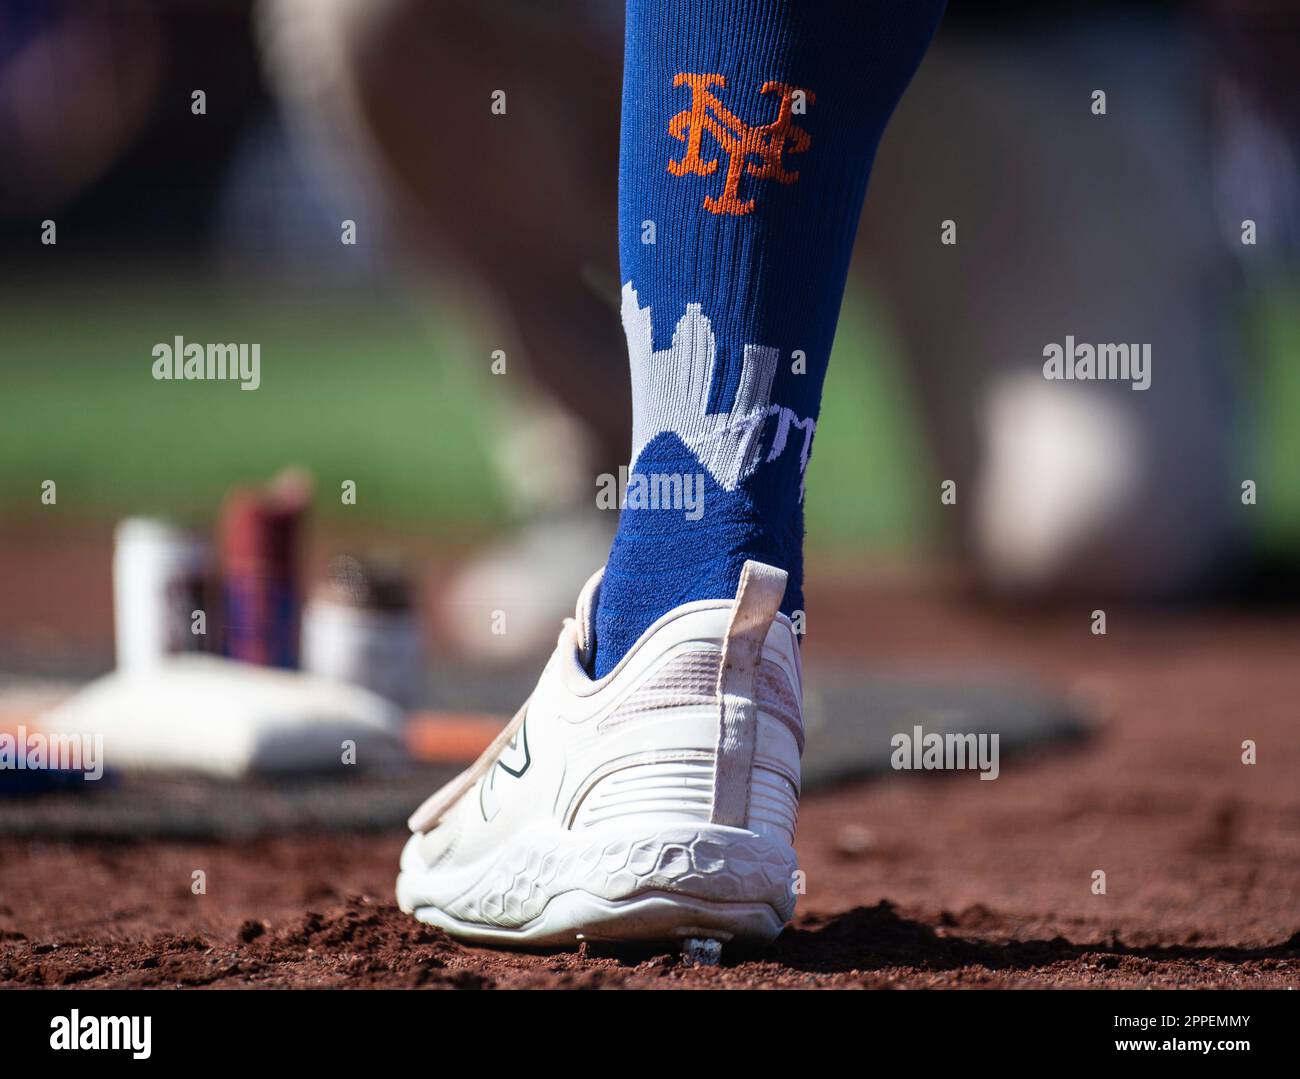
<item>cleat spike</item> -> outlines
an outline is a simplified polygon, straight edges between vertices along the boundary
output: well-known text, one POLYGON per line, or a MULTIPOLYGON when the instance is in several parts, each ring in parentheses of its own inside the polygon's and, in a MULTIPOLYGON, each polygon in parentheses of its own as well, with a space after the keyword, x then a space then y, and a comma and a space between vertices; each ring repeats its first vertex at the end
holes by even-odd
POLYGON ((685 964, 689 966, 717 966, 720 960, 722 945, 720 940, 712 938, 688 937, 682 941, 682 954, 685 964))

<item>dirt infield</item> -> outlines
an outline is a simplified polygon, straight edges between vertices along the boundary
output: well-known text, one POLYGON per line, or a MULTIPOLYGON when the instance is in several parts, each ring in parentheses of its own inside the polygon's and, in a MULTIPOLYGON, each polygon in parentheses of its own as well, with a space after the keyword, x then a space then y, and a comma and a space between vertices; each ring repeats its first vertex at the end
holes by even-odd
POLYGON ((766 953, 726 955, 718 970, 686 969, 667 952, 518 953, 463 947, 400 916, 391 897, 401 835, 308 834, 228 843, 104 843, 33 841, 0 845, 0 985, 519 987, 523 986, 1300 986, 1300 745, 1296 713, 1300 620, 1293 614, 1176 611, 1138 616, 1112 610, 1104 639, 1089 634, 1089 612, 1015 616, 956 601, 951 589, 877 582, 814 597, 809 647, 821 657, 892 669, 917 665, 1015 669, 1085 699, 1106 721, 1095 738, 1005 761, 1000 779, 911 773, 809 796, 801 813, 799 851, 808 882, 794 926, 766 953), (190 893, 195 869, 206 872, 207 895, 190 893), (1257 745, 1258 764, 1243 765, 1241 742, 1257 745), (1106 895, 1093 894, 1093 873, 1106 873, 1106 895))
MULTIPOLYGON (((1294 986, 1300 983, 1300 933, 1278 944, 1261 910, 1278 908, 1266 886, 1241 871, 1211 902, 1243 896, 1210 933, 1193 927, 1208 922, 1190 909, 1170 916, 1128 900, 1094 916, 1052 913, 955 872, 895 853, 848 864, 816 843, 802 844, 812 891, 826 889, 771 950, 726 958, 718 970, 687 969, 669 952, 590 949, 585 953, 519 953, 464 947, 400 914, 391 899, 391 876, 401 839, 320 836, 225 846, 33 846, 5 854, 6 877, 21 880, 0 909, 0 986, 431 987, 737 987, 1294 986), (208 873, 209 895, 191 896, 188 876, 196 865, 208 873), (931 881, 950 905, 935 904, 922 882, 931 881)), ((854 816, 874 799, 847 794, 810 805, 807 830, 832 832, 847 811, 854 816)), ((1185 902, 1198 890, 1188 881, 1185 902)), ((1161 889, 1142 889, 1152 900, 1161 889)))
MULTIPOLYGON (((906 792, 883 788, 814 798, 805 815, 801 857, 809 875, 809 894, 796 924, 769 952, 729 957, 721 970, 686 970, 672 954, 591 949, 586 953, 521 954, 463 947, 399 914, 391 900, 391 877, 401 839, 338 835, 272 839, 235 845, 33 845, 4 853, 5 899, 0 911, 0 985, 250 986, 606 987, 741 986, 1294 986, 1300 983, 1300 935, 1272 928, 1294 914, 1296 866, 1260 867, 1253 855, 1200 854, 1195 825, 1175 837, 1169 864, 1138 858, 1149 868, 1119 895, 1079 899, 1080 885, 1042 872, 1074 864, 1079 847, 1044 855, 1066 822, 1040 801, 1045 827, 964 813, 940 790, 930 804, 936 826, 923 845, 901 838, 862 853, 857 821, 871 818, 884 833, 889 822, 922 810, 906 792), (192 896, 188 883, 195 867, 207 873, 208 895, 192 896), (977 832, 981 824, 1005 829, 1009 843, 991 843, 977 832)), ((1154 814, 1132 805, 1122 813, 1142 835, 1151 836, 1154 814)))

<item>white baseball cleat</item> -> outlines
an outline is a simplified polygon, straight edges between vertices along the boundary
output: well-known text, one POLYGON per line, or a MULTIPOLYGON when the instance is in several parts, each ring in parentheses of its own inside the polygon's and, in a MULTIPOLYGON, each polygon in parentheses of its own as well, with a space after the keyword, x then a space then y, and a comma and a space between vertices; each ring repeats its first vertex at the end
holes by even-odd
POLYGON ((777 612, 788 576, 778 568, 747 561, 735 599, 686 603, 658 619, 608 676, 594 682, 586 672, 601 573, 587 583, 532 696, 477 762, 426 801, 409 819, 412 835, 402 854, 396 895, 403 910, 462 939, 550 947, 585 940, 771 942, 794 912, 797 863, 793 849, 803 741, 801 665, 791 621, 777 612))

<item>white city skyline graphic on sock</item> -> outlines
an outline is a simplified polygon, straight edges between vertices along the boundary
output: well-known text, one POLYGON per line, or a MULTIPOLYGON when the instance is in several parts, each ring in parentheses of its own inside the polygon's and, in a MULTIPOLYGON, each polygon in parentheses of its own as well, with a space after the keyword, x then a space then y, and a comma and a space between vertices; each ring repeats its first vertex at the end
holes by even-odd
POLYGON ((634 472, 641 453, 658 434, 674 432, 721 488, 730 492, 757 470, 763 424, 771 416, 777 417, 777 427, 766 461, 775 460, 786 448, 792 426, 804 432, 800 455, 800 499, 815 426, 813 417, 800 418, 792 410, 769 401, 779 356, 777 348, 745 344, 741 377, 731 409, 724 413, 707 413, 716 359, 716 341, 710 321, 699 303, 690 303, 676 325, 670 347, 654 351, 651 307, 641 307, 632 282, 623 285, 621 315, 629 350, 633 407, 633 444, 630 471, 634 472))

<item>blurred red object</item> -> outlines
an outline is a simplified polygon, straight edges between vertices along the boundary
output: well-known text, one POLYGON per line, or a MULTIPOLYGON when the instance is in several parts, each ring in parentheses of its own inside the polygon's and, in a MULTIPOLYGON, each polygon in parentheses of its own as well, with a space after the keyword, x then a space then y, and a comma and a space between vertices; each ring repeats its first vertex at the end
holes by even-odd
POLYGON ((233 490, 223 506, 219 538, 223 576, 225 654, 231 658, 262 665, 288 668, 298 667, 300 618, 302 602, 299 563, 301 523, 312 498, 313 482, 301 469, 286 469, 263 488, 233 490))

